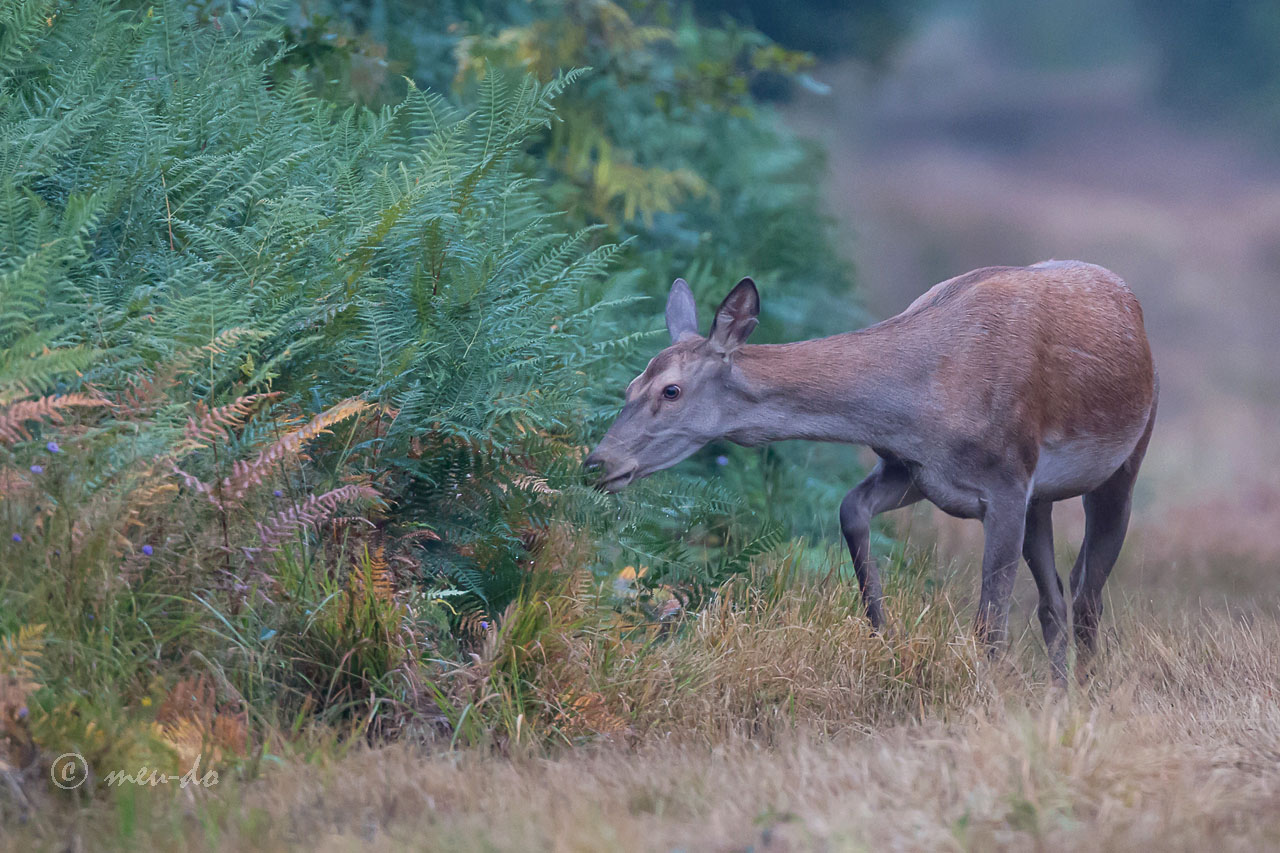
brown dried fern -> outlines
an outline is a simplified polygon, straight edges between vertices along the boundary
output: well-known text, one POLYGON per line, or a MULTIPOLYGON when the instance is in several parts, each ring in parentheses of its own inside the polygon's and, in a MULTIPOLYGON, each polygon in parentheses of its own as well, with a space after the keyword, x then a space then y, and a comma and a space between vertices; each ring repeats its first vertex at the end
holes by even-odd
POLYGON ((263 549, 269 551, 273 550, 303 527, 313 525, 333 515, 339 503, 363 498, 367 500, 378 500, 381 496, 373 487, 361 484, 352 484, 339 487, 320 495, 312 495, 305 500, 271 517, 265 522, 255 522, 263 549))
POLYGON ((0 635, 0 779, 15 769, 29 766, 36 756, 37 748, 26 726, 27 707, 30 696, 42 686, 41 666, 45 642, 43 624, 22 626, 16 634, 0 635))
POLYGON ((397 590, 393 575, 385 554, 385 545, 379 544, 367 551, 368 557, 367 575, 363 560, 357 559, 355 569, 352 573, 353 585, 363 590, 366 586, 370 588, 365 592, 383 603, 393 602, 397 590))
POLYGON ((177 383, 172 375, 159 376, 142 374, 135 374, 126 379, 124 387, 114 395, 113 411, 118 419, 136 419, 153 414, 160 406, 168 402, 166 391, 177 383))
POLYGON ((62 424, 65 410, 76 407, 99 407, 107 405, 105 400, 84 394, 73 393, 62 395, 52 395, 30 400, 21 400, 8 404, 0 413, 0 443, 14 443, 18 441, 31 438, 31 434, 27 428, 26 424, 33 421, 49 421, 56 424, 62 424))
POLYGON ((148 465, 137 479, 137 485, 129 492, 123 525, 126 530, 147 526, 144 517, 147 512, 163 505, 171 504, 180 488, 174 483, 163 479, 160 469, 154 465, 148 465))
MULTIPOLYGON (((341 402, 316 416, 305 425, 289 432, 265 448, 252 461, 238 461, 233 464, 231 474, 216 484, 206 483, 171 461, 172 470, 194 491, 205 496, 216 507, 224 511, 239 506, 250 489, 262 483, 270 474, 274 466, 292 456, 299 454, 307 443, 329 431, 329 427, 355 416, 370 408, 369 404, 356 397, 341 402)), ((188 436, 193 434, 208 435, 203 430, 202 423, 213 416, 212 411, 193 428, 189 420, 188 436)), ((234 413, 225 413, 218 417, 233 418, 234 413)), ((185 439, 179 448, 186 448, 189 439, 185 439)), ((215 419, 208 422, 216 425, 219 421, 215 419)), ((270 395, 251 395, 258 398, 270 395)), ((251 399, 247 397, 236 402, 241 402, 251 399)))
POLYGON ((279 392, 244 395, 223 406, 208 409, 203 402, 196 402, 196 414, 188 418, 183 440, 176 449, 179 454, 231 439, 230 431, 241 426, 267 403, 279 397, 279 392))
POLYGON ((204 495, 217 507, 222 508, 222 504, 218 500, 213 487, 191 474, 185 471, 177 465, 171 462, 171 466, 174 473, 183 480, 186 486, 196 492, 204 495))
POLYGON ((287 458, 300 453, 306 444, 328 431, 331 426, 356 416, 370 408, 370 404, 357 398, 350 398, 320 413, 305 425, 288 433, 262 450, 254 460, 234 462, 231 474, 223 479, 218 490, 218 496, 224 506, 238 504, 251 488, 261 483, 270 473, 273 467, 287 458))
POLYGON ((161 740, 174 750, 183 769, 191 768, 201 762, 206 769, 220 764, 227 753, 241 756, 246 753, 249 737, 246 711, 236 703, 219 703, 214 683, 203 674, 181 679, 163 700, 157 712, 156 721, 161 740))
POLYGON ((15 499, 31 491, 33 483, 30 477, 19 470, 8 468, 0 468, 0 499, 15 499))
POLYGON ((241 327, 232 327, 221 332, 208 343, 187 348, 172 354, 149 371, 140 371, 129 377, 124 388, 117 393, 112 404, 116 417, 121 419, 134 418, 150 415, 170 402, 167 392, 174 387, 181 376, 193 369, 193 364, 202 357, 226 354, 229 349, 245 340, 260 340, 265 333, 241 327))

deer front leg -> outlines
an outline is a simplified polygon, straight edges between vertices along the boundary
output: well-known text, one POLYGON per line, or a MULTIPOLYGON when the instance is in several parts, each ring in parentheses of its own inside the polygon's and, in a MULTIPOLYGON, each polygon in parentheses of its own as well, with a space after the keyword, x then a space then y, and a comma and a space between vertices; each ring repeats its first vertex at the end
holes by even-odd
POLYGON ((975 629, 979 640, 987 645, 993 655, 1001 650, 1006 642, 1009 604, 1018 565, 1020 560, 1025 532, 1027 507, 1026 492, 1022 491, 1015 495, 1005 495, 985 503, 982 518, 985 536, 981 591, 975 629))
POLYGON ((917 502, 923 497, 914 484, 906 467, 896 461, 882 460, 865 479, 850 491, 841 503, 839 517, 842 531, 848 545, 868 616, 874 629, 880 630, 884 622, 882 607, 882 587, 878 567, 870 552, 870 520, 877 514, 917 502))

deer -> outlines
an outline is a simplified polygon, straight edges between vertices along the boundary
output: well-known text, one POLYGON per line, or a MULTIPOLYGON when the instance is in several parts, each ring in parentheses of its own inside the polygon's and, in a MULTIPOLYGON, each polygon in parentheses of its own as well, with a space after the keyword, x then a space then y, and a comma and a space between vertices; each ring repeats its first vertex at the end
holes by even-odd
POLYGON ((760 297, 752 278, 743 278, 723 297, 705 338, 699 332, 695 299, 686 281, 677 278, 670 289, 664 316, 671 341, 628 386, 620 413, 583 464, 598 473, 597 486, 610 493, 683 460, 708 443, 722 438, 746 447, 793 439, 867 445, 878 459, 870 473, 844 496, 837 514, 873 631, 885 626, 881 575, 870 550, 870 519, 925 499, 951 516, 981 520, 984 542, 975 634, 994 657, 1006 645, 1011 594, 1021 557, 1030 567, 1039 596, 1037 613, 1056 684, 1066 683, 1068 611, 1054 556, 1052 506, 1056 502, 1081 496, 1086 516, 1083 542, 1069 578, 1078 676, 1094 654, 1103 606, 1102 590, 1118 558, 1129 524, 1134 483, 1151 438, 1159 384, 1138 300, 1119 276, 1102 267, 1084 262, 1050 260, 1027 266, 995 266, 978 269, 935 285, 897 315, 860 330, 795 343, 746 344, 759 319, 760 297))

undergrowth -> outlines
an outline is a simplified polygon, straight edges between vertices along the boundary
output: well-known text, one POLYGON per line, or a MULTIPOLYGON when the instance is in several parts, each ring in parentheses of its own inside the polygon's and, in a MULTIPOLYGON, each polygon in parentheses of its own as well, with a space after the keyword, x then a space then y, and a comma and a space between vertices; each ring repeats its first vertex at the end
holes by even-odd
MULTIPOLYGON (((613 498, 590 488, 579 467, 592 432, 614 405, 617 377, 649 335, 624 293, 637 279, 614 270, 640 244, 653 248, 682 216, 702 229, 717 217, 698 195, 570 186, 576 136, 618 108, 619 88, 603 99, 580 95, 587 52, 526 74, 478 36, 459 57, 466 79, 451 96, 409 86, 377 109, 319 94, 276 12, 242 5, 29 0, 0 8, 0 768, 0 810, 27 818, 43 796, 111 797, 108 775, 140 766, 178 775, 199 762, 205 770, 253 778, 264 765, 314 745, 400 740, 469 745, 500 751, 638 735, 674 723, 652 713, 677 707, 689 684, 720 691, 692 650, 733 642, 732 622, 803 604, 802 588, 766 603, 759 568, 779 558, 799 578, 814 555, 786 550, 779 521, 752 515, 762 501, 720 475, 671 476, 613 498), (83 755, 87 774, 65 795, 48 764, 60 753, 83 755), (649 668, 669 679, 638 688, 636 677, 649 668)), ((660 77, 652 45, 676 33, 644 30, 609 4, 577 10, 576 26, 596 27, 605 14, 640 64, 625 77, 637 86, 660 77)), ((742 223, 787 212, 789 224, 816 202, 814 187, 793 155, 775 170, 790 181, 786 197, 743 199, 742 223)), ((714 97, 737 117, 727 124, 686 91, 681 102, 710 134, 717 128, 776 142, 742 90, 714 97)), ((873 644, 860 670, 822 662, 838 680, 930 678, 873 644)), ((775 701, 802 715, 820 703, 809 686, 761 681, 757 725, 770 729, 775 701)), ((724 159, 699 161, 705 187, 740 193, 750 176, 723 172, 724 159)), ((864 633, 853 598, 843 597, 840 643, 864 633)), ((732 58, 764 42, 738 39, 713 44, 732 78, 732 58)), ((625 126, 609 130, 647 162, 658 156, 625 126)), ((627 174, 644 184, 666 168, 653 161, 627 174)), ((723 256, 698 281, 730 264, 723 256)))

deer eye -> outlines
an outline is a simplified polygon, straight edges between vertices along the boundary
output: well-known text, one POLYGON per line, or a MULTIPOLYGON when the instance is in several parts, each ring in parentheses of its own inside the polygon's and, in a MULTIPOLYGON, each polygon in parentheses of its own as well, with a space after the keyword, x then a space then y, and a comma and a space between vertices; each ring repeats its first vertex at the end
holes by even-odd
POLYGON ((678 399, 681 393, 681 388, 677 385, 673 384, 666 386, 663 390, 662 395, 665 400, 672 401, 678 399))

